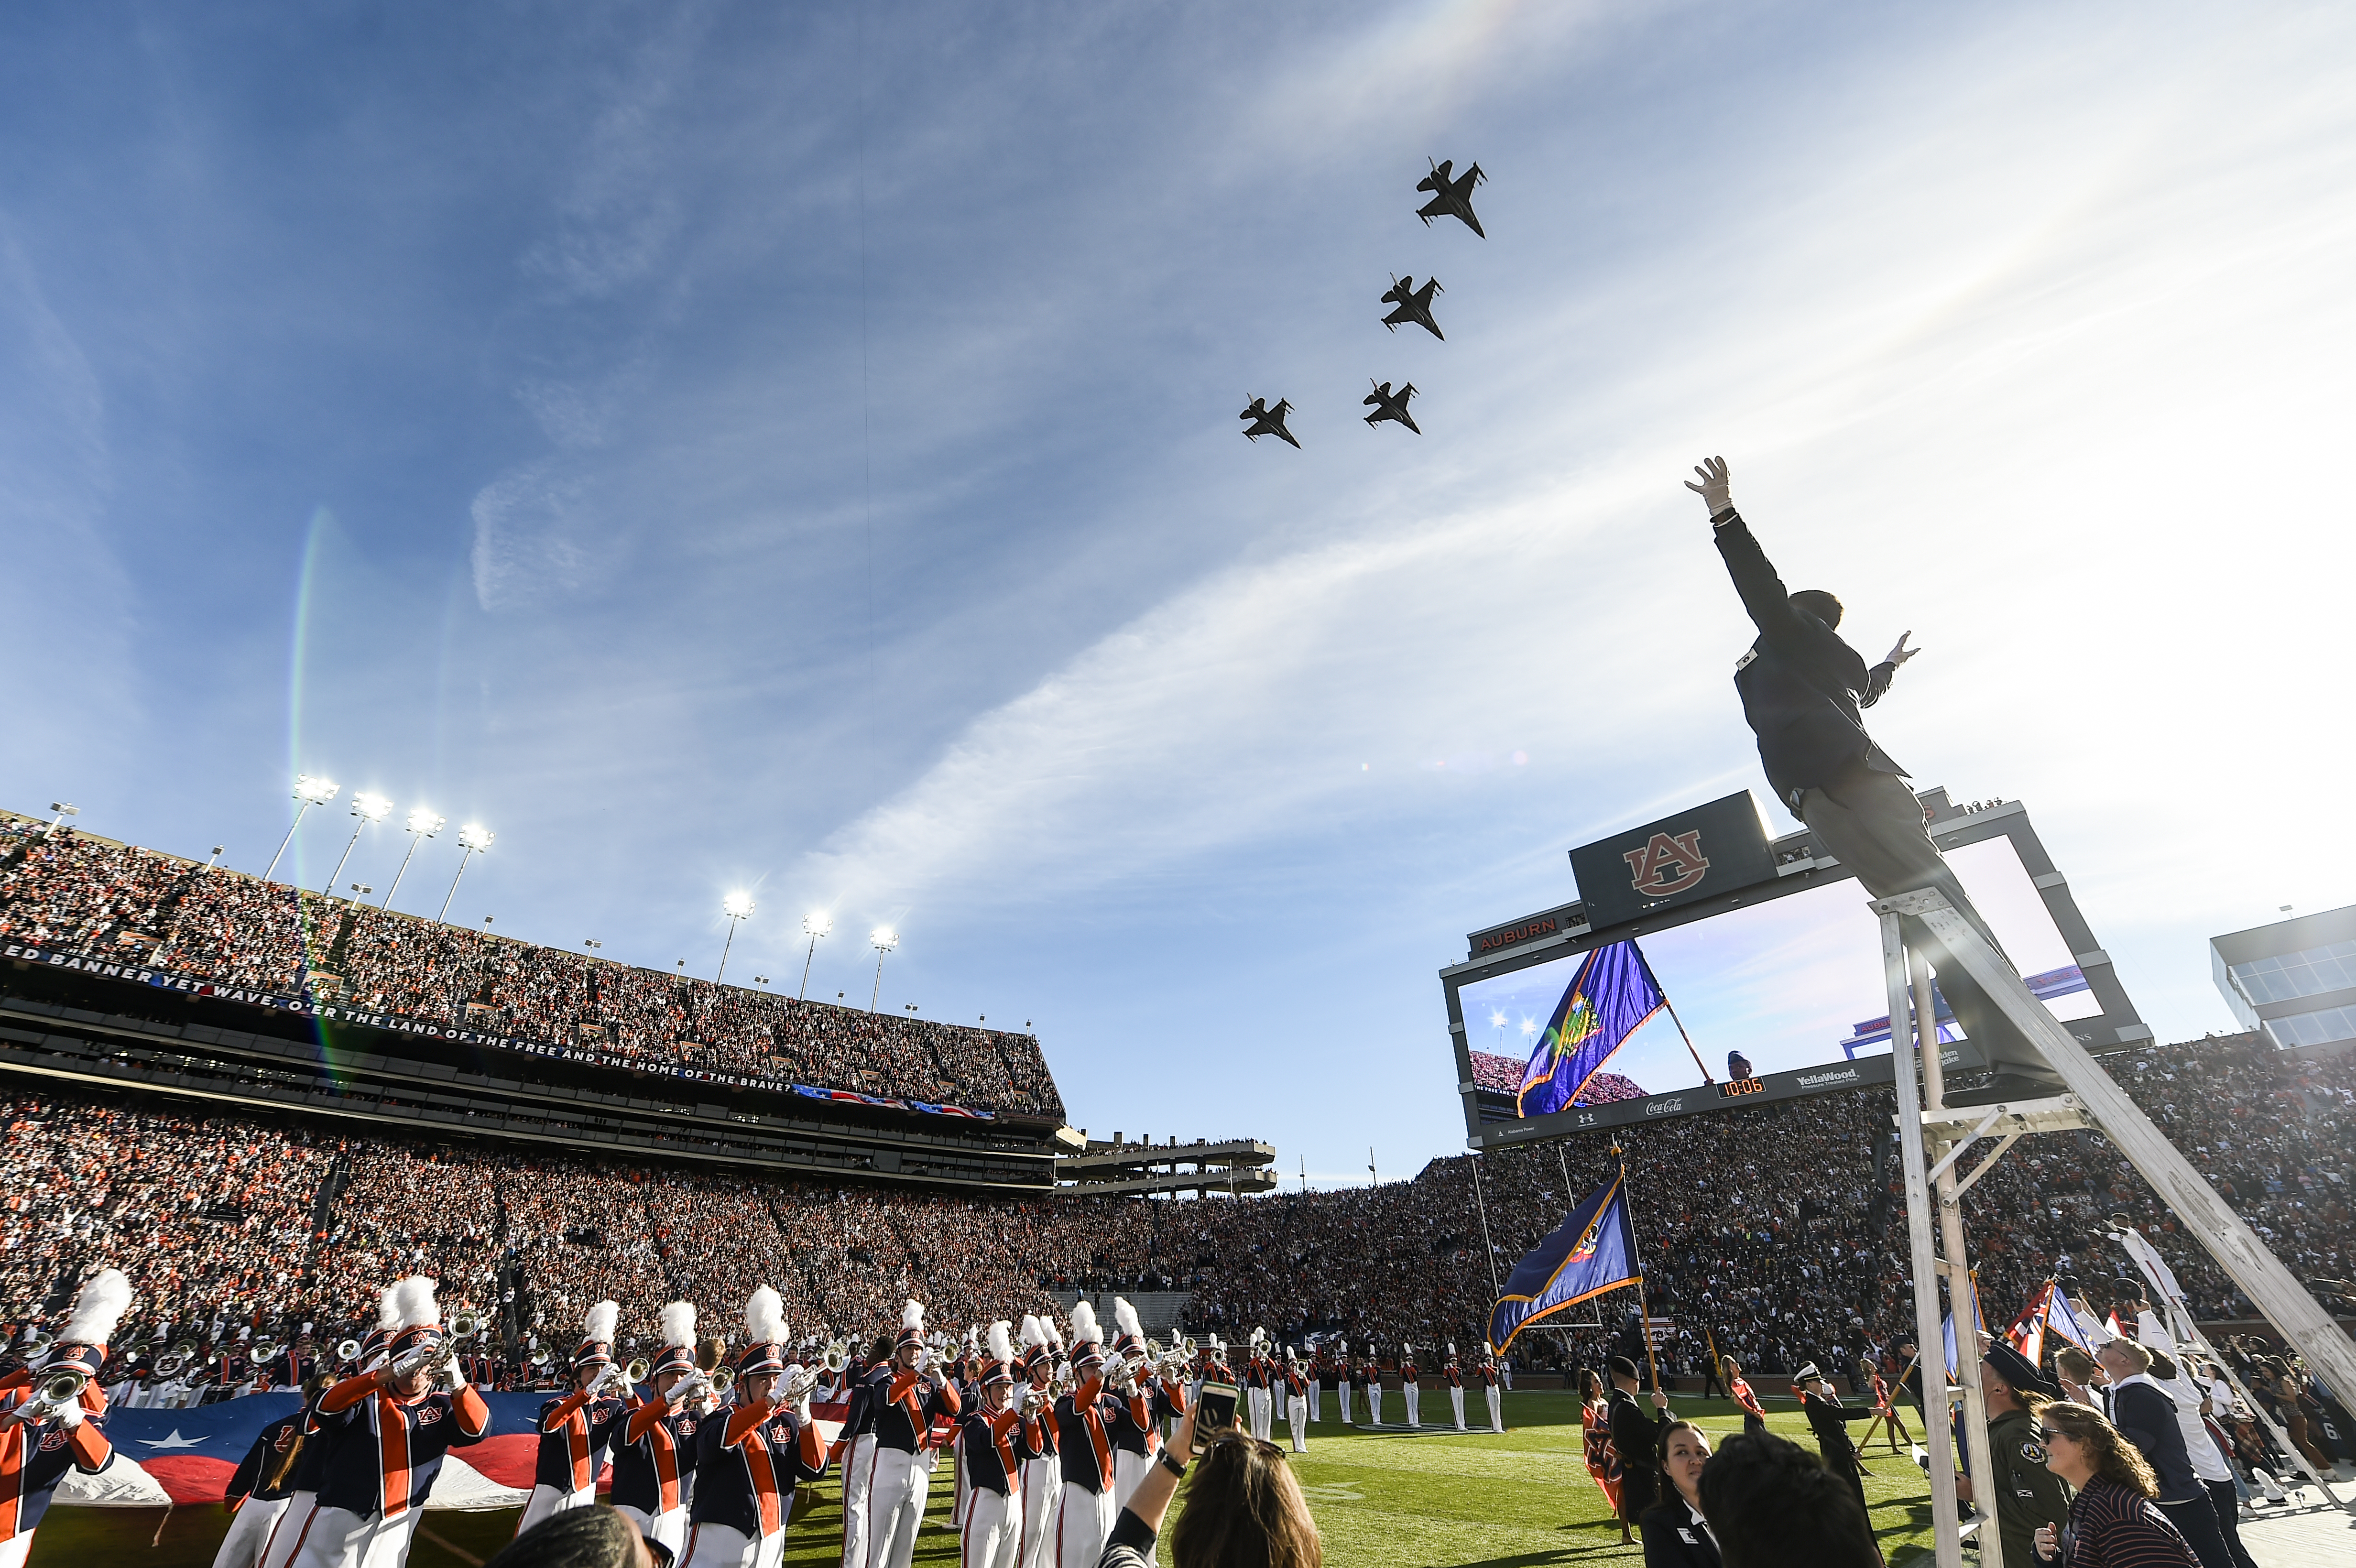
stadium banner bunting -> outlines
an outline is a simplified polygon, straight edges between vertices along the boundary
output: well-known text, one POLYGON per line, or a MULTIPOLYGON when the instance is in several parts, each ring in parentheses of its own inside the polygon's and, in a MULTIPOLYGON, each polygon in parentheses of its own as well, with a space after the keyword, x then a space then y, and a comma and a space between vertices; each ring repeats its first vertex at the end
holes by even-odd
POLYGON ((1501 1356, 1523 1328, 1577 1303, 1638 1280, 1640 1273, 1622 1174, 1615 1174, 1612 1180, 1584 1200, 1563 1224, 1516 1264, 1491 1314, 1488 1339, 1501 1356))
POLYGON ((199 997, 301 1015, 314 1019, 490 1048, 534 1057, 635 1072, 682 1082, 748 1088, 947 1117, 987 1121, 998 1118, 993 1111, 909 1101, 809 1085, 756 1074, 692 1068, 607 1054, 524 1038, 501 1036, 450 1025, 219 983, 196 975, 21 943, 0 944, 0 958, 80 972, 199 997))

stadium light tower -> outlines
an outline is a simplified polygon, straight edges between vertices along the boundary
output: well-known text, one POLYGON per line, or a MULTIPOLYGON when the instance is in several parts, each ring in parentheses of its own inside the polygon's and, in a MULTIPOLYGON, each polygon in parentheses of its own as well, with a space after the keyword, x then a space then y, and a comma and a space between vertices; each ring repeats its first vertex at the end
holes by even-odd
POLYGON ((886 926, 879 926, 871 934, 871 943, 879 954, 873 991, 871 997, 871 1013, 875 1011, 880 994, 880 976, 884 955, 895 948, 899 940, 895 932, 886 926))
POLYGON ((357 819, 354 833, 322 890, 330 893, 359 838, 367 826, 380 821, 392 811, 394 803, 381 795, 362 792, 352 796, 349 813, 357 819))
POLYGON ((434 837, 446 822, 444 817, 423 807, 417 807, 409 814, 405 829, 411 836, 411 843, 380 908, 389 909, 390 903, 420 842, 434 837))
POLYGON ((53 837, 66 818, 80 814, 80 806, 69 803, 52 802, 49 806, 56 816, 43 835, 44 838, 53 837))
POLYGON ((340 786, 333 781, 323 776, 298 774, 294 785, 293 797, 299 802, 296 816, 265 871, 263 880, 270 880, 277 864, 288 847, 304 816, 311 805, 323 804, 336 797, 340 786))
POLYGON ((723 912, 731 922, 728 936, 723 944, 723 953, 715 979, 715 985, 724 979, 725 966, 735 930, 742 920, 752 915, 756 906, 748 893, 740 891, 724 895, 723 902, 723 912))
POLYGON ((801 926, 809 939, 806 959, 805 973, 798 1000, 806 999, 808 981, 817 940, 830 933, 832 922, 830 914, 823 912, 814 912, 805 916, 801 926))
POLYGON ((457 835, 462 847, 462 859, 436 918, 438 923, 446 923, 446 913, 472 853, 487 851, 495 837, 493 833, 477 823, 470 823, 462 826, 457 835))

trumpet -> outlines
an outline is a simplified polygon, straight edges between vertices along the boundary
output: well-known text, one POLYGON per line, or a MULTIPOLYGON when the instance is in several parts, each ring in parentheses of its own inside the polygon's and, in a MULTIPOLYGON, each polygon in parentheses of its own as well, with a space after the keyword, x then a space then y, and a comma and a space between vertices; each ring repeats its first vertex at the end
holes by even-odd
POLYGON ((788 1406, 797 1405, 814 1392, 823 1374, 819 1367, 797 1365, 788 1369, 782 1379, 776 1398, 778 1403, 788 1406))
POLYGON ((89 1374, 78 1369, 64 1369, 43 1377, 36 1393, 20 1407, 17 1419, 27 1422, 40 1422, 64 1410, 77 1400, 91 1379, 89 1374))
POLYGON ((447 1333, 451 1339, 461 1341, 473 1340, 483 1333, 484 1322, 481 1315, 470 1309, 462 1308, 453 1314, 447 1333))
POLYGON ((54 1336, 47 1329, 37 1326, 26 1328, 19 1339, 16 1353, 20 1360, 28 1363, 40 1357, 54 1342, 54 1336))
POLYGON ((622 1371, 622 1379, 626 1383, 634 1385, 645 1381, 650 1371, 650 1363, 645 1357, 634 1358, 622 1371))
POLYGON ((334 1348, 334 1356, 339 1364, 356 1361, 361 1353, 362 1344, 359 1339, 347 1338, 337 1342, 334 1348))
POLYGON ((715 1397, 725 1397, 731 1391, 734 1379, 733 1369, 723 1365, 704 1376, 704 1382, 715 1397))
POLYGON ((1033 1416, 1046 1404, 1050 1397, 1049 1391, 1034 1383, 1025 1385, 1020 1400, 1021 1413, 1026 1417, 1033 1416))
POLYGON ((1183 1351, 1185 1358, 1190 1360, 1199 1353, 1199 1347, 1196 1339, 1192 1336, 1185 1336, 1183 1340, 1183 1351))
POLYGON ((448 1353, 447 1341, 439 1330, 431 1332, 391 1364, 390 1370, 396 1378, 406 1377, 445 1358, 448 1353))

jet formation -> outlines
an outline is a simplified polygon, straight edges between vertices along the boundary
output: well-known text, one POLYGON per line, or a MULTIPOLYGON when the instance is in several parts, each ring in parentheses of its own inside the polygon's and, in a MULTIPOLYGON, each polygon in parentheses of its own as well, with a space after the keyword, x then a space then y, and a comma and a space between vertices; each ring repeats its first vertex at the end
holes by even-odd
MULTIPOLYGON (((1453 172, 1453 160, 1430 161, 1431 172, 1414 187, 1432 196, 1417 212, 1428 229, 1435 218, 1454 217, 1483 240, 1486 235, 1471 201, 1475 188, 1487 181, 1476 161, 1460 176, 1453 172)), ((1380 320, 1388 331, 1410 325, 1425 328, 1436 340, 1446 341, 1431 309, 1433 296, 1443 290, 1436 278, 1428 275, 1419 288, 1412 275, 1392 275, 1390 290, 1381 295, 1381 303, 1396 307, 1380 320)), ((1417 390, 1412 382, 1402 383, 1395 394, 1391 382, 1369 379, 1374 390, 1361 400, 1374 411, 1364 417, 1369 428, 1385 421, 1396 422, 1415 434, 1422 433, 1408 405, 1417 390)), ((1285 425, 1292 405, 1280 398, 1271 409, 1264 397, 1255 396, 1238 417, 1246 422, 1242 434, 1255 442, 1262 435, 1273 435, 1300 450, 1301 444, 1285 425)))

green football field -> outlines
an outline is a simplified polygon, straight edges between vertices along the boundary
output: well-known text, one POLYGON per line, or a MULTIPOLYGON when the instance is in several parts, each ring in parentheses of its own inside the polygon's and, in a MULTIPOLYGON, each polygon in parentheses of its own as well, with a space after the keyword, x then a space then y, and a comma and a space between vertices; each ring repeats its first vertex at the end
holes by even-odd
MULTIPOLYGON (((1309 1451, 1293 1460, 1323 1535, 1328 1563, 1351 1568, 1531 1568, 1641 1556, 1640 1547, 1620 1545, 1618 1528, 1584 1467, 1578 1402, 1569 1393, 1521 1392, 1506 1395, 1506 1434, 1352 1430, 1332 1421, 1312 1428, 1309 1451)), ((34 1568, 104 1562, 120 1568, 201 1568, 209 1563, 227 1521, 218 1508, 165 1510, 56 1509, 41 1526, 30 1561, 34 1568)), ((1910 1458, 1881 1447, 1868 1454, 1867 1492, 1884 1555, 1894 1563, 1929 1547, 1928 1482, 1910 1458)), ((476 1514, 432 1511, 411 1558, 413 1568, 470 1568, 487 1559, 513 1532, 513 1512, 476 1514)), ((832 1475, 799 1497, 786 1559, 792 1568, 828 1568, 840 1563, 841 1488, 832 1475)), ((916 1562, 924 1568, 955 1568, 958 1541, 948 1526, 949 1468, 937 1474, 916 1562)), ((1680 1399, 1673 1406, 1717 1436, 1740 1431, 1730 1403, 1680 1399)), ((1771 1416, 1772 1429, 1814 1448, 1803 1419, 1795 1411, 1771 1416)), ((1423 1408, 1446 1413, 1446 1397, 1436 1391, 1423 1408)), ((1397 1419, 1402 1409, 1396 1392, 1386 1401, 1386 1413, 1397 1419)), ((1477 1392, 1468 1399, 1468 1414, 1481 1410, 1477 1392)))

